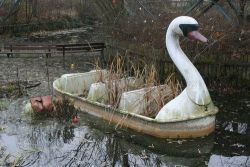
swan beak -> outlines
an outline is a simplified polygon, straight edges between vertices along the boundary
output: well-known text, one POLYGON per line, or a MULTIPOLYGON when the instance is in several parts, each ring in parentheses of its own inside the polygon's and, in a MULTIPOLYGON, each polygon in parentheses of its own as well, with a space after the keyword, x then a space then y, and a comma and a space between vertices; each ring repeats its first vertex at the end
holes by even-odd
POLYGON ((202 34, 197 31, 192 31, 188 33, 187 36, 190 40, 197 40, 201 42, 208 42, 208 39, 202 35, 202 34))

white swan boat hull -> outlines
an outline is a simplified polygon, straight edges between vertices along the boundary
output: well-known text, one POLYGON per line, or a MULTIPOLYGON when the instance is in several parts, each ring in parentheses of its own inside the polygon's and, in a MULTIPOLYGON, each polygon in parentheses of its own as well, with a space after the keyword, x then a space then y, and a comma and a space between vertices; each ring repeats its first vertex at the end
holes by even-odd
MULTIPOLYGON (((88 90, 91 84, 98 81, 97 73, 89 72, 88 73, 72 74, 66 74, 59 78, 53 82, 54 96, 54 100, 61 102, 67 100, 78 110, 89 114, 104 120, 115 125, 120 128, 128 128, 141 133, 159 138, 192 138, 206 136, 212 133, 215 129, 215 115, 219 110, 215 107, 215 111, 210 111, 201 115, 186 119, 178 120, 173 120, 165 122, 161 122, 151 118, 134 113, 130 113, 122 110, 115 109, 102 103, 91 101, 83 97, 80 97, 81 92, 88 90)), ((98 74, 99 76, 104 74, 98 74)))

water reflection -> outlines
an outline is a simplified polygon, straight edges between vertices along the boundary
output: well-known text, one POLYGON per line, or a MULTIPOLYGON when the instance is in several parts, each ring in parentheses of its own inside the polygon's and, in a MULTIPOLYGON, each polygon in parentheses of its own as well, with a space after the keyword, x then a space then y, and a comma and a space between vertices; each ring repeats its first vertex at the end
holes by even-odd
MULTIPOLYGON (((236 107, 239 111, 233 110, 230 100, 226 101, 229 97, 223 97, 227 99, 219 104, 225 105, 218 115, 215 133, 205 138, 182 140, 161 140, 146 136, 127 130, 121 129, 117 129, 101 120, 85 114, 80 114, 80 123, 73 125, 70 121, 66 121, 48 118, 44 119, 35 119, 21 115, 21 110, 27 99, 25 98, 13 101, 7 110, 1 112, 0 123, 8 127, 0 133, 0 141, 6 146, 9 153, 16 155, 16 159, 21 154, 19 165, 24 166, 171 166, 179 165, 186 166, 213 166, 218 163, 218 157, 223 159, 223 165, 228 163, 237 158, 240 162, 249 157, 249 119, 241 118, 249 114, 244 111, 250 106, 241 106, 242 110, 236 107)), ((245 104, 244 99, 241 103, 245 104)))
POLYGON ((225 131, 228 131, 237 133, 242 134, 246 134, 248 126, 248 125, 247 123, 235 122, 227 122, 227 121, 222 124, 222 125, 225 129, 225 131))
POLYGON ((210 158, 208 165, 208 167, 246 167, 250 166, 250 157, 248 156, 239 156, 227 157, 219 155, 212 155, 210 158))
POLYGON ((250 156, 250 147, 249 143, 250 131, 249 127, 250 123, 250 106, 248 105, 249 101, 249 96, 247 92, 245 93, 237 93, 230 95, 226 95, 214 94, 215 102, 220 109, 220 111, 217 116, 216 128, 215 135, 215 143, 213 151, 214 154, 223 155, 229 157, 237 156, 241 155, 250 156))
MULTIPOLYGON (((200 143, 196 140, 189 141, 181 140, 157 140, 128 131, 122 130, 114 130, 113 125, 103 124, 102 120, 94 119, 84 114, 80 115, 81 119, 80 123, 75 125, 70 122, 53 119, 36 120, 21 115, 21 109, 23 104, 23 98, 17 102, 13 103, 11 109, 2 113, 6 116, 1 118, 1 122, 12 120, 7 124, 8 128, 1 135, 0 141, 7 147, 7 151, 15 155, 21 155, 19 165, 24 166, 172 166, 176 165, 191 166, 204 165, 207 160, 207 155, 212 149, 211 145, 204 145, 204 143, 200 143), (159 149, 161 144, 165 144, 161 150, 159 149), (166 154, 158 153, 164 150, 166 154), (14 125, 13 122, 19 122, 14 125)), ((209 143, 206 139, 204 142, 209 143)))

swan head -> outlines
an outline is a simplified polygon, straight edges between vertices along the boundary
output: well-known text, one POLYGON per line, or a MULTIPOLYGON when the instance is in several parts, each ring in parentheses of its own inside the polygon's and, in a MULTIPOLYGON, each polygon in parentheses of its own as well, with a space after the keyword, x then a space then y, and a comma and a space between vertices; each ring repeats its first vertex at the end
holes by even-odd
POLYGON ((206 42, 208 41, 206 37, 205 37, 201 34, 198 31, 198 27, 199 27, 198 23, 194 18, 187 16, 179 16, 172 21, 169 26, 168 31, 169 32, 176 36, 180 37, 182 36, 187 37, 191 40, 197 40, 202 42, 206 42))

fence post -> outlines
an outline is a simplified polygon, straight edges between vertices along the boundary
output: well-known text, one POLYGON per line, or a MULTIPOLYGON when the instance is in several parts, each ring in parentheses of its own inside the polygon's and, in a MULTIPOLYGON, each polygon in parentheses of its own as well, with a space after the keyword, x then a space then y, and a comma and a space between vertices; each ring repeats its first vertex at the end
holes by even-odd
POLYGON ((63 46, 63 66, 65 69, 65 46, 63 46))
POLYGON ((7 53, 7 56, 8 58, 13 55, 12 52, 12 45, 10 45, 10 53, 7 53))
POLYGON ((50 53, 46 53, 46 58, 51 57, 51 48, 50 47, 52 46, 48 46, 48 52, 50 53))
POLYGON ((4 51, 4 43, 0 43, 0 52, 4 51))
POLYGON ((106 61, 104 53, 105 45, 105 43, 101 50, 101 60, 102 68, 105 68, 106 66, 106 61))
POLYGON ((161 83, 164 83, 165 77, 165 62, 162 60, 158 60, 158 63, 157 64, 159 69, 158 74, 159 72, 159 78, 161 83))

